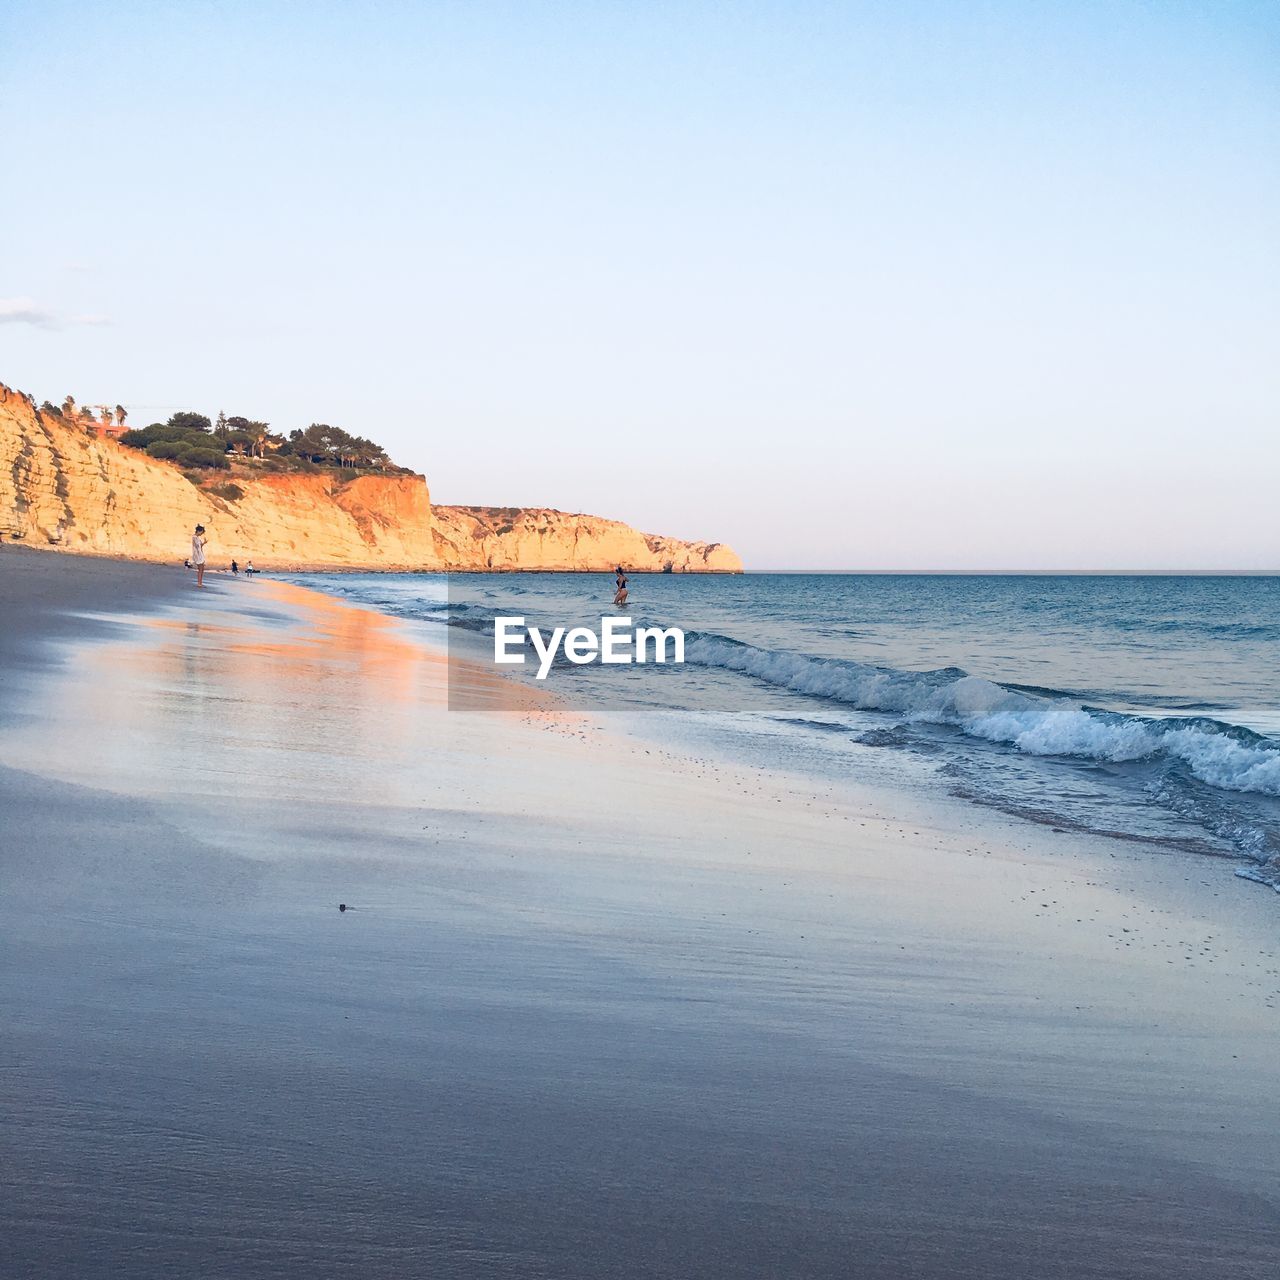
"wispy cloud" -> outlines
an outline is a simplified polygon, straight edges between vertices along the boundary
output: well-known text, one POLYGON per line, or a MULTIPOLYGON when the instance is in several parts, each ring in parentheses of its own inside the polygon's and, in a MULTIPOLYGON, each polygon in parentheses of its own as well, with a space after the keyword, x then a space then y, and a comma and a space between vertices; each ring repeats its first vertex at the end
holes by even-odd
POLYGON ((47 328, 54 328, 58 326, 57 316, 51 309, 37 305, 29 298, 0 298, 0 324, 23 324, 47 328))
POLYGON ((85 325, 94 326, 108 325, 112 322, 109 317, 93 314, 83 314, 64 317, 51 308, 40 305, 29 297, 14 298, 0 298, 0 324, 22 324, 40 328, 51 329, 85 325))

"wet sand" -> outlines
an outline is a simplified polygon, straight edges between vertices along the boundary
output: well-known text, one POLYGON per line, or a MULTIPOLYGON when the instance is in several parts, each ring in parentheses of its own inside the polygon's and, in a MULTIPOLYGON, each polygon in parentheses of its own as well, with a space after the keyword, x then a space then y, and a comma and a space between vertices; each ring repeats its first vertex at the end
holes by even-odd
MULTIPOLYGON (((18 667, 35 668, 50 662, 50 640, 85 637, 108 626, 107 615, 135 613, 179 597, 195 580, 186 570, 152 564, 34 550, 0 542, 0 608, 0 668, 8 672, 18 667)), ((0 716, 12 701, 0 695, 0 716)))
POLYGON ((1275 899, 1210 862, 1065 837, 940 802, 925 811, 887 793, 816 790, 809 784, 673 754, 471 675, 490 712, 447 711, 444 662, 393 621, 273 583, 219 580, 198 597, 181 573, 93 560, 91 577, 75 558, 4 550, 0 566, 7 685, 1 723, 0 976, 0 1232, 13 1276, 1010 1277, 1272 1277, 1280 1251, 1280 1157, 1272 1135, 1280 1049, 1275 899), (96 591, 117 570, 118 619, 96 591))

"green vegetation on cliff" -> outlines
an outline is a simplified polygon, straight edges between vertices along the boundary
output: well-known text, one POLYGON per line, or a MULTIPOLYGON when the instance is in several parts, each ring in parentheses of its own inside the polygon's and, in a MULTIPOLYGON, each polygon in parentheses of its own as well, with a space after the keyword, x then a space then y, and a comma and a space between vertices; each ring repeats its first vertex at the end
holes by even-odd
POLYGON ((155 459, 173 461, 185 467, 228 468, 230 456, 262 462, 268 469, 309 470, 324 467, 400 473, 405 469, 393 465, 383 446, 328 424, 313 423, 305 429, 294 429, 287 437, 272 433, 267 422, 219 413, 216 425, 207 417, 190 410, 173 414, 166 422, 124 432, 118 438, 123 445, 142 450, 155 459))

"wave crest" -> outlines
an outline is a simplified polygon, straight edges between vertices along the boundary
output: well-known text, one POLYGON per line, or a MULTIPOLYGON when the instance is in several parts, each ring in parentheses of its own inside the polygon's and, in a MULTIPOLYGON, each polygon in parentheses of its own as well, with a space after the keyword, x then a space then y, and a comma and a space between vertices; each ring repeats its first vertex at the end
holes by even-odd
POLYGON ((686 634, 686 662, 736 671, 795 692, 835 700, 862 710, 896 713, 911 721, 949 726, 973 737, 1007 745, 1032 756, 1063 756, 1118 763, 1161 757, 1181 762, 1198 780, 1216 788, 1280 797, 1280 745, 1238 726, 1201 718, 1159 720, 1119 715, 1059 698, 1037 697, 952 668, 929 672, 910 672, 757 647, 719 635, 691 632, 686 634))

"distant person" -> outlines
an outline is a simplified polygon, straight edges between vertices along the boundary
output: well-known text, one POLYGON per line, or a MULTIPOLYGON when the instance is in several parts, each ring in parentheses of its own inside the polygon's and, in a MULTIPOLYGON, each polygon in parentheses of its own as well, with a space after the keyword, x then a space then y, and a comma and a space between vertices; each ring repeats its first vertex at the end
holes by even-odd
POLYGON ((206 563, 205 546, 207 542, 204 525, 196 524, 192 538, 191 563, 197 570, 197 586, 202 588, 206 563))
POLYGON ((247 560, 245 571, 246 576, 254 575, 259 572, 254 566, 252 560, 247 560))
POLYGON ((231 572, 236 576, 239 572, 239 567, 237 562, 234 558, 231 562, 231 572))
POLYGON ((616 591, 613 601, 614 607, 621 607, 626 605, 628 596, 627 578, 622 566, 618 566, 616 572, 616 591))

